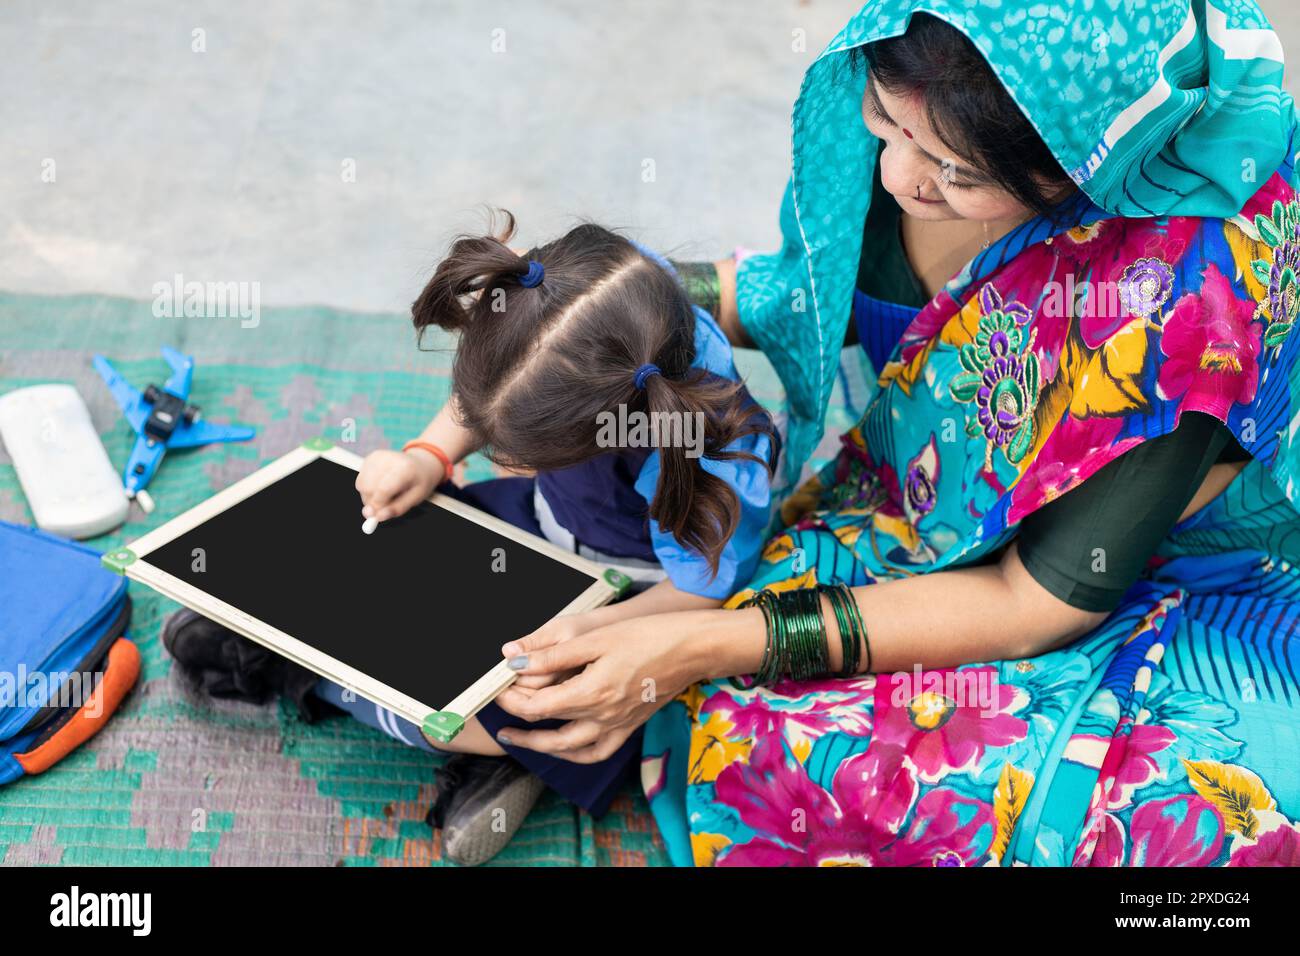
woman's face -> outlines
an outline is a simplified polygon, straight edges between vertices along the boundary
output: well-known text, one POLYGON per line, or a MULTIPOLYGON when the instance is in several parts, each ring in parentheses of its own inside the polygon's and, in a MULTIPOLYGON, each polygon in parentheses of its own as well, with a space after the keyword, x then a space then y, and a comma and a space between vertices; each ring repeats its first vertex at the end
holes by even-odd
POLYGON ((893 95, 882 87, 869 75, 863 102, 863 115, 868 130, 883 142, 880 173, 883 187, 894 196, 903 210, 917 219, 932 221, 956 220, 960 219, 991 222, 1027 218, 1032 211, 962 157, 953 154, 932 129, 919 96, 904 98, 893 95))

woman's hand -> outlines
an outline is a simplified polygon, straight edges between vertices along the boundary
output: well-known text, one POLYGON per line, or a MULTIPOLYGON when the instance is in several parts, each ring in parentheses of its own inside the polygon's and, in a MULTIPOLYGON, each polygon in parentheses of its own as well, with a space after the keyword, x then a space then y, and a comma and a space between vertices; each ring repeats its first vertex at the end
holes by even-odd
MULTIPOLYGON (((524 638, 504 644, 501 651, 507 659, 518 659, 542 648, 558 645, 597 628, 607 623, 607 617, 602 615, 606 608, 599 608, 591 611, 554 618, 524 638)), ((517 678, 513 686, 534 689, 546 686, 571 676, 576 670, 570 669, 562 672, 540 673, 527 673, 517 678)))
POLYGON ((373 452, 365 458, 355 484, 363 503, 362 516, 383 521, 400 516, 421 501, 427 499, 446 476, 441 462, 434 456, 418 450, 410 452, 380 450, 373 452))
POLYGON ((497 736, 501 742, 551 754, 576 763, 593 763, 608 758, 658 709, 709 671, 692 627, 696 615, 719 612, 680 612, 627 619, 549 643, 539 634, 505 646, 520 650, 512 659, 527 658, 518 670, 525 679, 540 677, 550 679, 549 686, 532 687, 516 683, 495 699, 505 711, 529 721, 557 718, 570 721, 557 729, 530 730, 509 727, 497 736))

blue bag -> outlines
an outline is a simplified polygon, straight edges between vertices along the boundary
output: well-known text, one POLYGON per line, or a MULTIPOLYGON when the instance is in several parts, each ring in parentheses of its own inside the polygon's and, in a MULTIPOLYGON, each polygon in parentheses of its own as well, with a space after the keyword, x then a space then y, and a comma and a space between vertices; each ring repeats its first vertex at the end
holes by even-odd
POLYGON ((125 579, 101 567, 99 553, 85 546, 33 528, 0 522, 0 785, 49 768, 98 731, 139 678, 139 651, 125 635, 131 609, 125 579))

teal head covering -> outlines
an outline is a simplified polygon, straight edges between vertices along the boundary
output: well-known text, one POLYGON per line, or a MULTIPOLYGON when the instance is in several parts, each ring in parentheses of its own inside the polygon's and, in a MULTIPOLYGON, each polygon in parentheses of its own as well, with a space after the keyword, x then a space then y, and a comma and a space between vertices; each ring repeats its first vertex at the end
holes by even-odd
POLYGON ((874 0, 859 11, 807 71, 792 117, 793 171, 781 208, 782 248, 776 253, 749 257, 740 265, 737 296, 742 324, 771 361, 786 387, 788 405, 787 480, 795 480, 820 438, 848 322, 876 156, 876 138, 865 129, 860 112, 866 77, 847 68, 848 51, 863 44, 903 34, 913 13, 933 13, 968 36, 1099 215, 1231 217, 1285 159, 1294 122, 1294 102, 1282 89, 1283 51, 1255 0, 1050 0, 874 0))

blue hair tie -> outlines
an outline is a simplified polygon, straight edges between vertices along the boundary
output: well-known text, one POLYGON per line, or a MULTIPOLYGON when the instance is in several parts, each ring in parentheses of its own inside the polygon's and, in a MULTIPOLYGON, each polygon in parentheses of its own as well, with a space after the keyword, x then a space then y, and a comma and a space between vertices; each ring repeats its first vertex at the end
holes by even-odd
POLYGON ((640 366, 636 371, 634 377, 634 384, 637 390, 644 390, 646 381, 650 376, 662 374, 660 368, 651 362, 640 366))
POLYGON ((519 280, 521 286, 525 288, 532 288, 541 284, 544 277, 544 270, 543 266, 539 261, 533 260, 528 260, 528 270, 519 280))

